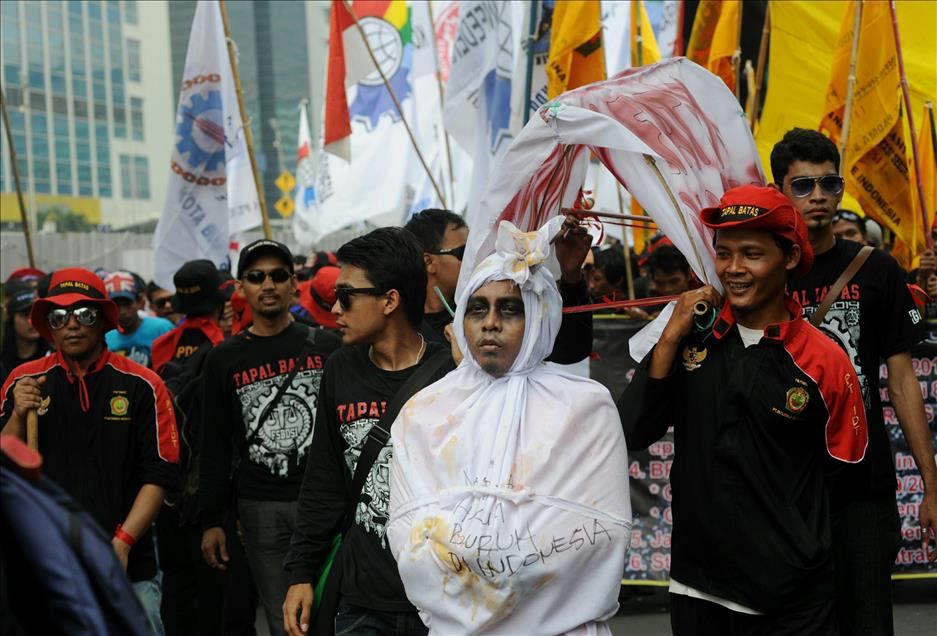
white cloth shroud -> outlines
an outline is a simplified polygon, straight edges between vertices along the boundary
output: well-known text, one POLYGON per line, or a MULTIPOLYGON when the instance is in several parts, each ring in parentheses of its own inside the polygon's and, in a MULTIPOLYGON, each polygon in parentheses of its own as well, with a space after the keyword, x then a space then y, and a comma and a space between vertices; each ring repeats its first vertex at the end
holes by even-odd
POLYGON ((630 535, 631 515, 626 446, 617 410, 606 388, 591 380, 574 376, 542 360, 549 355, 561 322, 561 300, 555 281, 558 266, 548 243, 563 221, 559 216, 536 232, 522 233, 507 221, 501 224, 494 253, 478 266, 460 295, 454 325, 465 359, 455 371, 416 394, 405 406, 392 429, 394 453, 391 465, 390 519, 386 533, 408 595, 433 634, 493 633, 514 634, 610 633, 604 621, 614 615, 630 535), (497 380, 480 368, 467 347, 462 323, 469 296, 482 285, 494 280, 512 280, 519 284, 524 302, 526 327, 521 351, 508 373, 497 380))

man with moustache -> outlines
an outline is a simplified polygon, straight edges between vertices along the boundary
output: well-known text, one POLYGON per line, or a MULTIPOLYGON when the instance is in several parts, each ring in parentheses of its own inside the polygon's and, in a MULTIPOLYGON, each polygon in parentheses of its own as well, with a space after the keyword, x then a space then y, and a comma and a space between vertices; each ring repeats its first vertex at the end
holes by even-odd
MULTIPOLYGON (((895 497, 895 470, 880 399, 879 366, 883 360, 887 368, 888 389, 895 412, 924 483, 925 493, 919 509, 924 556, 931 561, 937 559, 937 550, 928 551, 937 528, 937 468, 919 386, 911 364, 910 350, 923 336, 923 321, 908 290, 903 271, 889 255, 875 248, 829 309, 820 328, 846 352, 855 369, 869 424, 869 448, 865 460, 856 466, 839 466, 832 490, 833 540, 836 569, 836 601, 841 630, 847 634, 893 634, 890 573, 899 547, 900 524, 895 497)), ((805 319, 813 315, 831 287, 864 246, 834 236, 833 222, 845 185, 839 173, 839 152, 831 141, 816 131, 794 128, 777 143, 771 152, 771 167, 776 187, 790 200, 806 222, 815 260, 811 272, 787 287, 803 307, 805 319)))
POLYGON ((246 246, 240 253, 237 270, 238 285, 253 313, 253 325, 213 347, 205 362, 203 376, 201 457, 199 475, 199 501, 203 531, 201 549, 207 564, 224 571, 229 560, 223 526, 230 497, 232 469, 236 468, 236 500, 248 563, 258 588, 271 633, 283 633, 281 606, 287 588, 282 566, 294 525, 297 499, 312 440, 317 411, 317 398, 326 358, 340 346, 340 339, 332 333, 295 323, 289 311, 296 288, 292 256, 286 245, 262 238, 246 246))
POLYGON ((43 473, 64 489, 112 536, 112 546, 134 588, 155 634, 163 634, 160 612, 161 597, 155 543, 151 527, 168 489, 176 487, 179 438, 170 398, 160 377, 142 365, 106 349, 105 332, 118 326, 118 309, 99 278, 86 269, 66 268, 53 273, 47 295, 33 302, 30 319, 40 335, 54 345, 56 353, 18 366, 3 384, 0 416, 3 432, 25 438, 28 411, 36 410, 38 417, 38 451, 43 455, 43 473))
POLYGON ((833 608, 833 571, 827 486, 828 460, 838 465, 862 461, 868 440, 861 395, 855 373, 842 350, 801 317, 801 306, 784 292, 787 282, 809 271, 813 257, 803 220, 783 195, 771 187, 743 186, 725 192, 718 206, 701 211, 703 223, 714 230, 715 268, 726 294, 725 303, 710 285, 683 293, 657 344, 646 357, 618 404, 629 449, 644 449, 674 427, 675 453, 671 475, 674 520, 671 577, 671 623, 674 634, 836 634, 836 618, 833 608), (704 332, 695 331, 693 307, 700 300, 722 309, 712 327, 704 332))

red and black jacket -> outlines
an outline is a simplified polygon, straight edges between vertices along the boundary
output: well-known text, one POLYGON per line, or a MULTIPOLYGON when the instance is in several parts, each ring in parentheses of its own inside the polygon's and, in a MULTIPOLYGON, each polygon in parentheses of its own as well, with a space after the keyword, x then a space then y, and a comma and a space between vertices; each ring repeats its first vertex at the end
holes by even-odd
POLYGON ((759 343, 745 348, 727 303, 710 332, 692 334, 681 345, 671 373, 664 379, 648 378, 649 353, 618 403, 629 450, 641 450, 662 437, 671 424, 674 428, 675 454, 670 474, 673 518, 671 577, 683 584, 766 613, 814 605, 832 600, 832 567, 828 495, 828 471, 839 462, 856 463, 863 459, 868 440, 864 406, 853 368, 842 349, 801 317, 801 307, 789 297, 786 306, 793 320, 767 326, 759 343))
MULTIPOLYGON (((14 370, 3 385, 0 406, 0 421, 4 426, 14 410, 13 387, 19 378, 45 375, 47 379, 42 386, 43 406, 39 411, 39 450, 43 457, 43 472, 76 499, 101 525, 108 534, 124 521, 141 487, 147 483, 171 489, 178 483, 179 440, 170 398, 161 379, 152 371, 128 359, 105 350, 84 375, 75 375, 59 353, 21 365, 14 370)), ((136 541, 128 561, 128 576, 134 581, 152 578, 157 573, 152 540, 148 532, 136 541)))

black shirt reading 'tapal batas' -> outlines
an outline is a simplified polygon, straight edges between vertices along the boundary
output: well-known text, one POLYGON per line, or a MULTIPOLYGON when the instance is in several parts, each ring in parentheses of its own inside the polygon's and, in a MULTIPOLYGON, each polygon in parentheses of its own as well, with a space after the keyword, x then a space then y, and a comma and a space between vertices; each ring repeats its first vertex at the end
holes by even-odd
MULTIPOLYGON (((888 434, 885 428, 879 388, 880 363, 895 354, 907 351, 924 336, 924 324, 905 283, 905 274, 893 258, 877 248, 843 290, 828 312, 820 328, 844 350, 855 368, 864 399, 869 430, 869 447, 864 461, 859 465, 838 467, 831 501, 834 508, 847 501, 875 496, 895 495, 895 472, 888 434)), ((808 319, 814 313, 829 289, 863 246, 853 241, 836 239, 834 248, 816 256, 812 269, 806 277, 789 282, 788 290, 804 308, 804 317, 808 319)))
POLYGON ((202 511, 202 528, 221 526, 229 493, 228 487, 235 453, 238 469, 237 493, 239 498, 254 500, 292 501, 297 499, 315 424, 319 388, 326 358, 342 344, 337 335, 320 330, 314 346, 302 355, 308 327, 295 322, 277 335, 266 337, 244 331, 220 343, 209 354, 203 371, 202 426, 199 503, 202 511), (261 427, 258 419, 294 366, 299 364, 299 369, 289 387, 261 427))
MULTIPOLYGON (((443 346, 428 342, 425 354, 417 365, 398 371, 387 371, 379 368, 369 360, 367 346, 345 347, 328 360, 323 379, 315 435, 300 496, 295 529, 285 566, 290 584, 313 582, 324 561, 333 538, 340 530, 347 504, 353 475, 368 432, 379 420, 388 404, 413 373, 429 360, 443 346)), ((342 571, 342 593, 350 604, 382 611, 416 611, 407 599, 394 559, 386 543, 385 528, 388 518, 389 492, 389 463, 392 456, 392 446, 389 441, 379 454, 367 477, 355 514, 354 523, 344 538, 340 555, 342 571)), ((453 368, 452 364, 445 364, 427 384, 437 380, 453 368)))

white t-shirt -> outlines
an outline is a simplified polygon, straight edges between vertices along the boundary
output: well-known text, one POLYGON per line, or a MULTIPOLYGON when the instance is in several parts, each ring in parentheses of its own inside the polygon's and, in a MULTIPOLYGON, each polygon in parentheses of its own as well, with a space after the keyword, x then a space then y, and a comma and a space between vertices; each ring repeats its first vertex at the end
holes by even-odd
POLYGON ((752 329, 745 327, 738 323, 736 323, 741 338, 745 347, 748 347, 758 343, 761 339, 763 335, 763 329, 752 329))

